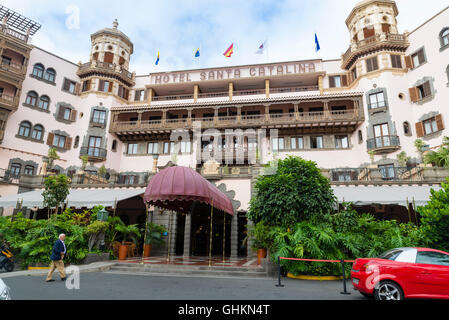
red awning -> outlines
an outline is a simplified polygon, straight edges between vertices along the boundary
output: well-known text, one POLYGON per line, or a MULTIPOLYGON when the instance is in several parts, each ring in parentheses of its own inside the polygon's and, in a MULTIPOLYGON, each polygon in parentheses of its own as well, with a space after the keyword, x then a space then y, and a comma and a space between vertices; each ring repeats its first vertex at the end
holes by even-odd
POLYGON ((144 194, 144 200, 150 204, 158 207, 179 212, 189 213, 192 204, 196 201, 202 202, 211 205, 215 208, 223 211, 233 216, 233 208, 230 199, 217 188, 195 171, 190 168, 178 166, 174 166, 164 169, 151 178, 144 194))

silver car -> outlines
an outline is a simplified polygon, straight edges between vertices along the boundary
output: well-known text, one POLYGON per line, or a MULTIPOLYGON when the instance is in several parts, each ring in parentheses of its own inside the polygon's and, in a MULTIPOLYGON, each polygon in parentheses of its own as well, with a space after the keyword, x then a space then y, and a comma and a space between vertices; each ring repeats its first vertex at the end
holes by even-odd
POLYGON ((11 300, 10 289, 3 281, 0 277, 0 300, 11 300))

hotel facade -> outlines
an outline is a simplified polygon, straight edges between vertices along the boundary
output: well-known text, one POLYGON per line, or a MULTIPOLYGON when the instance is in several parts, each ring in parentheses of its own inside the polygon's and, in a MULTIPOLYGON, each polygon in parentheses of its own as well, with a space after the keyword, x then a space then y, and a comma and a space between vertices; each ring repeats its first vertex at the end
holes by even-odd
MULTIPOLYGON (((380 218, 410 221, 416 206, 427 201, 430 188, 438 188, 449 174, 448 169, 425 166, 414 145, 416 139, 423 139, 427 150, 437 150, 449 132, 449 7, 442 10, 410 32, 401 32, 397 26, 398 8, 392 0, 368 0, 357 4, 346 19, 348 34, 339 36, 348 41, 348 50, 336 60, 307 60, 155 73, 140 75, 129 71, 129 63, 134 50, 132 41, 118 29, 118 23, 92 34, 90 59, 84 63, 73 63, 32 45, 29 38, 40 25, 1 6, 0 50, 2 57, 0 77, 0 200, 19 196, 11 209, 3 203, 3 215, 21 210, 36 218, 45 213, 39 206, 20 201, 20 195, 35 190, 41 190, 44 177, 54 172, 67 174, 72 180, 72 190, 85 191, 109 190, 114 203, 106 206, 127 223, 144 223, 146 210, 141 196, 149 180, 159 170, 172 165, 185 166, 196 170, 232 199, 235 213, 233 218, 223 222, 223 216, 215 221, 214 230, 221 230, 225 222, 229 232, 217 231, 213 253, 220 254, 224 237, 228 256, 247 255, 247 249, 242 244, 246 231, 246 216, 255 180, 269 161, 293 155, 315 161, 329 179, 339 202, 354 201, 360 211, 371 212, 380 218), (56 148, 60 158, 48 169, 48 148, 56 148), (410 159, 403 161, 397 158, 404 151, 410 159), (81 156, 87 156, 88 164, 82 169, 81 156)), ((176 214, 151 208, 153 221, 164 224, 170 229, 171 243, 166 245, 172 254, 207 255, 207 221, 206 206, 189 214, 176 214)), ((83 208, 97 202, 77 204, 66 203, 68 207, 83 208)))

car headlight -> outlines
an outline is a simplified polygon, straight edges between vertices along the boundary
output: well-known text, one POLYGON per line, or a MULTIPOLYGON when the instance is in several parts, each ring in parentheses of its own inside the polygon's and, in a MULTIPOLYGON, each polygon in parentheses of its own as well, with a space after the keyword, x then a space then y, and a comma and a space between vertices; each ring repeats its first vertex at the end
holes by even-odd
POLYGON ((10 294, 9 287, 6 287, 0 295, 0 300, 11 300, 10 294))

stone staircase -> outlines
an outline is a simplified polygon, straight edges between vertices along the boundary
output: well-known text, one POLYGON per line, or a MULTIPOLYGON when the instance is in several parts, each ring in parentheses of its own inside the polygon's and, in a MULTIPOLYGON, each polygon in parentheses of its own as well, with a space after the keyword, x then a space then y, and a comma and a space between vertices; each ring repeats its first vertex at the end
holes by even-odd
POLYGON ((129 263, 122 263, 118 262, 111 266, 108 272, 111 273, 130 273, 150 275, 160 275, 193 276, 216 277, 231 277, 254 278, 268 278, 268 273, 261 267, 256 268, 252 267, 242 267, 202 266, 163 264, 151 264, 129 263))

